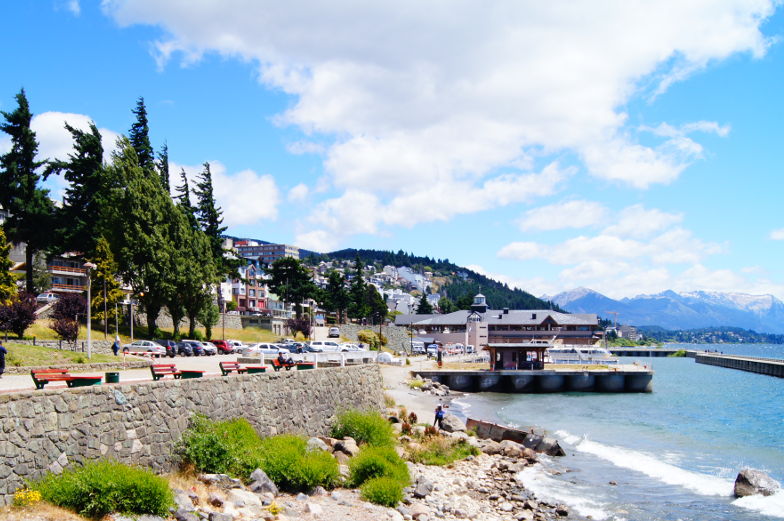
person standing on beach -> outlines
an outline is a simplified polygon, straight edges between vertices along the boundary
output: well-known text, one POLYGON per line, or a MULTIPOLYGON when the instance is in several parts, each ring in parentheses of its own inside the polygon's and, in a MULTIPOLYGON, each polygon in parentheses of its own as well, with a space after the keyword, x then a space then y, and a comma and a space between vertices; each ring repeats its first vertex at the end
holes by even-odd
POLYGON ((5 355, 7 354, 7 350, 3 345, 2 340, 0 340, 0 377, 1 379, 5 369, 5 355))
POLYGON ((436 427, 440 430, 442 421, 444 419, 445 415, 445 411, 444 411, 442 406, 438 405, 435 410, 435 414, 434 425, 436 427))

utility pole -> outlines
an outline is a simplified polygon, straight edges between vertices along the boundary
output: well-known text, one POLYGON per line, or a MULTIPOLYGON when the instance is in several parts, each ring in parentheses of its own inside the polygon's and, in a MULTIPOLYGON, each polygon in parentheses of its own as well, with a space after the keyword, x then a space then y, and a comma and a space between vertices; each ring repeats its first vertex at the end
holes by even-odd
POLYGON ((613 311, 606 311, 606 313, 614 315, 614 329, 618 330, 617 329, 617 323, 619 312, 613 311))

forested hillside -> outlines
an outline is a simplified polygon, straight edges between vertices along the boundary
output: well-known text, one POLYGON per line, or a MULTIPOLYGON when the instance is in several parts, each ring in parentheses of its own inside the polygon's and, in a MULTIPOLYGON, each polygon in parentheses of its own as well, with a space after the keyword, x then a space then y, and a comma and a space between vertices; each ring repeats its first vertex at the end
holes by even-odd
POLYGON ((359 249, 345 249, 321 255, 316 254, 307 257, 306 261, 316 263, 321 260, 335 260, 352 261, 358 255, 366 265, 373 265, 380 270, 386 265, 398 267, 408 267, 417 272, 432 271, 433 277, 444 281, 437 291, 447 297, 461 309, 468 309, 474 295, 480 292, 486 296, 488 304, 494 309, 508 308, 513 309, 549 309, 563 311, 551 302, 542 300, 522 290, 513 288, 466 268, 458 266, 447 259, 439 259, 413 255, 400 250, 399 252, 359 249))

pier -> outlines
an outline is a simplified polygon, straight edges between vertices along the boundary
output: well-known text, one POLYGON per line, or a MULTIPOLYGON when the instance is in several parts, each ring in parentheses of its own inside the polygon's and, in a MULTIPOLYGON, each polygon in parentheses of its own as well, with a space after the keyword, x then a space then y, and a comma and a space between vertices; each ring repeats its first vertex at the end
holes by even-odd
POLYGON ((499 370, 495 371, 481 370, 423 370, 411 371, 412 376, 417 375, 446 385, 452 390, 464 392, 548 393, 563 392, 638 393, 652 391, 653 370, 628 366, 610 370, 499 370))
POLYGON ((720 354, 696 353, 694 357, 696 362, 698 363, 723 367, 772 376, 784 378, 784 360, 778 359, 720 354))
POLYGON ((612 355, 620 357, 666 357, 672 355, 681 350, 670 348, 636 347, 621 347, 617 348, 607 348, 612 355))

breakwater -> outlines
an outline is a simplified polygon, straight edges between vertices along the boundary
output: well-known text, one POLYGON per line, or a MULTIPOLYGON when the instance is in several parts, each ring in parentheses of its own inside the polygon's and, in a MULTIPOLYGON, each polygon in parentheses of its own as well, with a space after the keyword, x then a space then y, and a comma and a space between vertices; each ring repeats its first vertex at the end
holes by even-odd
POLYGON ((780 359, 745 356, 718 354, 698 354, 694 355, 697 363, 717 366, 783 378, 784 378, 784 360, 780 359))
POLYGON ((467 392, 547 393, 564 392, 596 392, 613 393, 636 392, 652 392, 653 371, 641 368, 625 370, 620 368, 616 370, 587 371, 573 370, 536 370, 526 371, 512 370, 504 371, 468 370, 415 370, 410 373, 447 385, 452 390, 467 392))
POLYGON ((346 367, 184 380, 165 380, 132 384, 0 394, 0 505, 9 503, 15 490, 28 479, 34 479, 48 470, 56 472, 73 463, 103 457, 150 467, 161 472, 171 470, 177 463, 175 448, 192 415, 197 412, 215 420, 244 417, 264 436, 283 433, 326 434, 337 412, 348 408, 381 409, 383 402, 382 379, 377 364, 346 367))

